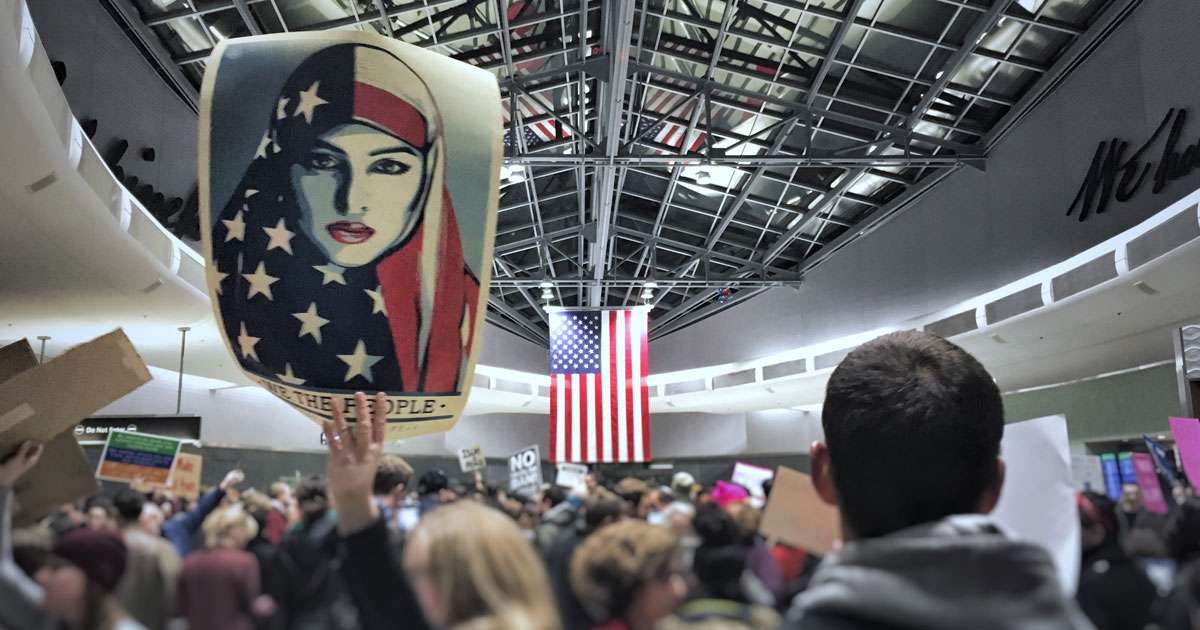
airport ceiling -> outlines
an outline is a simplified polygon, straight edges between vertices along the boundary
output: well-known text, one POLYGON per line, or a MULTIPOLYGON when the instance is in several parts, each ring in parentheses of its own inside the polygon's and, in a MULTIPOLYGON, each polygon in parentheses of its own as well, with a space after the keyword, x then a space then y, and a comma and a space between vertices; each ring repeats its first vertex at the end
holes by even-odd
POLYGON ((547 343, 546 306, 620 307, 651 304, 651 338, 668 334, 773 287, 798 285, 813 266, 958 168, 985 168, 989 147, 1090 51, 1136 0, 280 0, 105 0, 164 79, 194 107, 206 60, 217 40, 254 34, 353 28, 393 37, 493 71, 501 83, 506 129, 489 320, 531 340, 547 343))

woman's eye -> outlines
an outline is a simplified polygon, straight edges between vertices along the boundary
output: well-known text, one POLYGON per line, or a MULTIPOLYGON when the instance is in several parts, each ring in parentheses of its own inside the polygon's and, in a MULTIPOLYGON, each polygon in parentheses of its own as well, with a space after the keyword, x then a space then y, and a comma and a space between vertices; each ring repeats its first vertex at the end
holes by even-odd
POLYGON ((309 167, 314 169, 323 170, 332 170, 338 168, 339 162, 335 157, 324 154, 314 154, 309 157, 309 167))
POLYGON ((412 168, 408 165, 395 159, 383 159, 372 164, 369 170, 369 172, 388 175, 401 175, 406 173, 412 168))

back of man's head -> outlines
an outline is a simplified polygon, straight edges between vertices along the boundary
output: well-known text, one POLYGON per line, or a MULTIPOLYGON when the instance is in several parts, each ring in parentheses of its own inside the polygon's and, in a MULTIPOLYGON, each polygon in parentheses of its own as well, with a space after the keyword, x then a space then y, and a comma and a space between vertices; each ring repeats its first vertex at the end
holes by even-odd
POLYGON ((394 455, 384 455, 375 473, 373 485, 373 493, 377 496, 388 495, 401 486, 407 488, 415 471, 403 458, 394 455))
POLYGON ((141 515, 146 499, 144 495, 131 489, 127 488, 119 491, 115 496, 113 500, 113 504, 121 521, 125 525, 132 524, 137 522, 141 515))
POLYGON ((329 508, 328 500, 327 481, 323 475, 311 475, 301 480, 296 492, 296 499, 300 509, 305 518, 313 518, 323 516, 329 508))
POLYGON ((547 508, 553 508, 566 500, 567 496, 566 490, 559 486, 556 485, 546 488, 542 494, 542 502, 548 504, 547 508))
POLYGON ((828 382, 822 417, 834 485, 844 525, 858 538, 876 537, 955 514, 979 511, 982 497, 999 481, 997 463, 1004 423, 1002 400, 994 380, 977 360, 956 345, 930 334, 907 330, 877 338, 852 351, 835 370, 828 382))
POLYGON ((624 506, 622 499, 614 493, 603 488, 598 488, 590 493, 584 504, 584 521, 588 529, 594 529, 604 524, 615 521, 621 516, 624 506))

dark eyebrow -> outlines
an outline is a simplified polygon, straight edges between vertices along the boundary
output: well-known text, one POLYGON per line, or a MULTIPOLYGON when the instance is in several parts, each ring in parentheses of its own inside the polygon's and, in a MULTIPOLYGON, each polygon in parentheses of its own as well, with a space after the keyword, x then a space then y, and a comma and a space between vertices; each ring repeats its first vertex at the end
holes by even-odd
POLYGON ((346 155, 343 150, 325 141, 320 139, 316 139, 315 143, 318 147, 337 153, 341 155, 346 155))
POLYGON ((393 153, 406 153, 419 158, 421 155, 418 151, 407 145, 395 145, 397 146, 388 147, 375 150, 369 153, 370 156, 374 156, 393 153))

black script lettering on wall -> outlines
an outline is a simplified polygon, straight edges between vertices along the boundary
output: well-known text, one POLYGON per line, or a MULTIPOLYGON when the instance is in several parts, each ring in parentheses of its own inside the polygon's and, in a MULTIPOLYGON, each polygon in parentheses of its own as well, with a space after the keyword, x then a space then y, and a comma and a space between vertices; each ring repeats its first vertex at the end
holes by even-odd
POLYGON ((1078 220, 1083 221, 1093 214, 1105 213, 1111 200, 1122 203, 1132 199, 1141 189, 1153 172, 1151 194, 1159 194, 1171 182, 1187 176, 1200 164, 1200 139, 1191 145, 1181 146, 1181 136, 1188 117, 1188 110, 1171 108, 1151 136, 1135 151, 1127 156, 1130 142, 1115 138, 1100 142, 1084 179, 1066 213, 1069 217, 1078 209, 1078 220), (1147 154, 1154 155, 1152 148, 1169 127, 1157 161, 1144 159, 1147 154))

